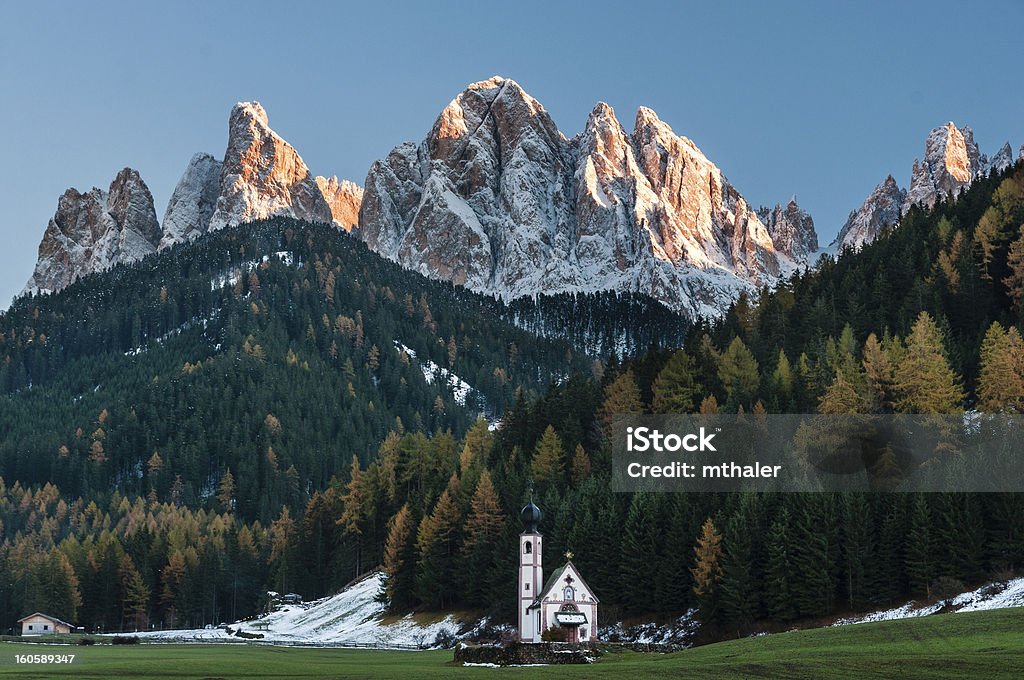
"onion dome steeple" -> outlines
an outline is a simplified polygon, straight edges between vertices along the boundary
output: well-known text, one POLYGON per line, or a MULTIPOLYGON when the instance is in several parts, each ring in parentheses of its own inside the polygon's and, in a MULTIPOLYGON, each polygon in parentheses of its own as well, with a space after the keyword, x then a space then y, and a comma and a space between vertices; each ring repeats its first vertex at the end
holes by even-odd
POLYGON ((521 510, 521 518, 524 524, 524 533, 539 533, 538 526, 543 517, 541 510, 532 501, 521 510))

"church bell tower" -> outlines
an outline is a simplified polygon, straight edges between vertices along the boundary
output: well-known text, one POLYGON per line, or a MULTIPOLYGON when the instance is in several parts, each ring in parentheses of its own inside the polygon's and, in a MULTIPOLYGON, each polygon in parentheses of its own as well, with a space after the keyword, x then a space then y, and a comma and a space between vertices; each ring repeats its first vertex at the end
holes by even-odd
POLYGON ((538 526, 542 518, 542 512, 532 501, 521 510, 521 517, 525 527, 519 541, 519 569, 517 602, 518 608, 518 625, 519 641, 529 643, 541 641, 541 613, 539 608, 531 608, 531 604, 540 596, 540 590, 543 586, 542 551, 542 538, 538 526))

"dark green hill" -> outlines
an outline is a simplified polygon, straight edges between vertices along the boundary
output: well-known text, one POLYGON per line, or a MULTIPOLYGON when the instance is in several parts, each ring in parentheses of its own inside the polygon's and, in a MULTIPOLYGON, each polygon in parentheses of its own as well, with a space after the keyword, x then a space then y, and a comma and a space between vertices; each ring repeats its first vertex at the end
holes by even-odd
POLYGON ((220 232, 136 264, 85 278, 58 294, 19 300, 0 319, 0 477, 25 484, 57 483, 65 494, 101 500, 116 489, 128 494, 145 494, 153 487, 161 500, 172 497, 190 506, 206 504, 227 469, 237 478, 239 514, 269 520, 284 503, 297 509, 355 456, 365 462, 390 430, 463 433, 480 414, 495 421, 521 390, 528 397, 575 372, 591 372, 595 356, 681 342, 686 325, 662 306, 639 298, 611 294, 519 301, 513 306, 411 273, 369 252, 363 244, 326 226, 279 219, 220 232))

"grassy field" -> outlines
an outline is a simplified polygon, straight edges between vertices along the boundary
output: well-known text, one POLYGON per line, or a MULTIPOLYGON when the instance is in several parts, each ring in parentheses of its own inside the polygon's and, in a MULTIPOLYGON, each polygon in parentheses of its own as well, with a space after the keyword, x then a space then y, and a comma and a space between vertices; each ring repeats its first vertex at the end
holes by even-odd
POLYGON ((787 633, 726 642, 668 655, 624 653, 607 655, 595 665, 495 669, 452 666, 450 651, 411 652, 210 645, 162 645, 73 647, 18 643, 0 643, 0 676, 27 678, 139 679, 178 678, 200 679, 321 678, 418 680, 422 678, 481 678, 498 676, 528 679, 569 676, 583 678, 896 678, 908 680, 923 678, 1024 678, 1024 609, 1009 609, 787 633), (17 666, 12 662, 15 653, 76 653, 80 660, 73 666, 17 666))

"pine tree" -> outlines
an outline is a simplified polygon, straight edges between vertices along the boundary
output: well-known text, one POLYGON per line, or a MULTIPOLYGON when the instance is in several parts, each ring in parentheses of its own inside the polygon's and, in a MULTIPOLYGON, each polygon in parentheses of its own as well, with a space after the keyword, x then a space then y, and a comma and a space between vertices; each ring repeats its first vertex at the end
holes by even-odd
POLYGON ((906 355, 895 367, 894 386, 897 395, 896 406, 900 412, 923 414, 949 414, 961 412, 964 395, 959 378, 952 370, 945 356, 943 345, 943 334, 927 312, 921 312, 906 340, 906 355))
POLYGON ((1015 310, 1020 315, 1024 298, 1024 224, 1022 224, 1018 232, 1018 237, 1010 244, 1007 260, 1007 266, 1010 273, 1003 281, 1015 310))
POLYGON ((863 413, 866 407, 866 403, 854 383, 850 381, 845 370, 838 369, 832 382, 819 400, 818 411, 823 414, 839 415, 863 413))
POLYGON ((548 425, 535 448, 531 464, 531 474, 534 481, 540 483, 561 482, 565 474, 565 454, 561 440, 552 426, 548 425))
POLYGON ((834 573, 839 561, 838 542, 836 535, 837 524, 831 497, 820 494, 809 494, 801 497, 797 512, 794 516, 792 550, 794 571, 791 583, 794 587, 794 598, 801 616, 819 616, 831 612, 835 596, 835 584, 834 573))
POLYGON ((787 623, 798 616, 794 600, 794 590, 800 586, 794 582, 794 566, 790 533, 790 516, 787 508, 783 507, 770 527, 767 537, 767 564, 765 574, 765 603, 769 618, 787 623))
POLYGON ((694 407, 694 399, 701 390, 701 386, 695 382, 695 374, 694 361, 685 350, 677 350, 658 374, 653 385, 653 399, 652 408, 655 413, 690 413, 694 407))
POLYGON ((227 469, 221 479, 218 489, 217 499, 220 504, 222 510, 226 512, 231 512, 234 508, 234 503, 235 485, 234 478, 230 470, 231 469, 227 469))
POLYGON ((718 368, 718 376, 729 398, 730 403, 741 405, 751 403, 756 395, 759 383, 758 363, 741 338, 737 336, 732 341, 722 356, 718 368))
POLYGON ((892 408, 894 371, 889 355, 878 340, 875 334, 871 333, 867 338, 864 345, 862 362, 869 398, 867 406, 871 412, 889 412, 892 408))
POLYGON ((630 610, 636 613, 656 611, 657 603, 654 598, 655 592, 650 576, 652 565, 658 564, 659 558, 660 537, 662 532, 659 522, 658 511, 660 499, 659 494, 637 493, 632 496, 622 529, 621 552, 620 559, 623 596, 630 610))
POLYGON ((358 577, 362 572, 363 525, 368 515, 369 490, 363 482, 363 473, 358 457, 353 455, 350 466, 350 479, 345 492, 342 496, 343 511, 337 522, 342 531, 342 535, 350 538, 354 545, 354 576, 358 577))
POLYGON ((124 566, 122 570, 122 586, 124 594, 124 616, 133 626, 135 630, 145 630, 147 626, 149 605, 151 593, 150 589, 129 557, 125 555, 122 562, 124 566))
POLYGON ((719 615, 719 582, 722 576, 721 559, 722 555, 721 538, 712 520, 709 516, 703 525, 695 549, 695 566, 690 570, 694 580, 693 592, 698 600, 700 618, 706 622, 716 621, 719 615))
POLYGON ((610 383, 604 390, 604 399, 601 409, 600 417, 606 439, 611 439, 613 422, 617 416, 643 413, 643 407, 639 390, 633 370, 627 370, 610 383))
POLYGON ((905 560, 906 571, 908 576, 912 593, 916 595, 924 594, 927 598, 931 599, 931 585, 937 575, 934 555, 933 522, 929 506, 923 495, 917 495, 913 507, 905 560))
POLYGON ((590 477, 591 473, 591 463, 589 457, 581 444, 577 444, 573 457, 571 465, 571 480, 574 485, 578 485, 590 477))
POLYGON ((416 571, 415 523, 408 505, 406 503, 391 520, 384 550, 384 569, 385 577, 382 594, 391 612, 401 612, 406 611, 415 605, 416 571))
POLYGON ((1007 331, 997 322, 993 322, 986 333, 980 349, 980 368, 977 391, 979 409, 987 412, 1018 413, 1024 412, 1024 341, 1016 327, 1011 326, 1007 331))
POLYGON ((457 564, 458 552, 458 530, 460 519, 458 509, 449 491, 445 489, 437 502, 432 513, 424 517, 418 529, 416 543, 418 557, 416 582, 418 599, 427 607, 440 610, 456 601, 459 570, 457 564))
POLYGON ((871 509, 863 494, 853 493, 843 495, 843 551, 843 575, 845 582, 845 592, 848 605, 854 609, 866 606, 870 599, 871 585, 869 578, 870 565, 873 561, 873 549, 874 539, 872 532, 874 524, 871 509))
POLYGON ((747 513, 745 506, 741 506, 736 513, 729 518, 723 539, 721 594, 722 619, 741 627, 750 624, 756 616, 758 609, 758 595, 754 579, 752 538, 750 523, 752 519, 747 513))
POLYGON ((772 387, 776 393, 780 409, 784 412, 792 409, 792 402, 794 395, 794 378, 792 366, 784 351, 780 348, 777 359, 776 366, 773 372, 771 381, 772 387))
POLYGON ((709 395, 702 400, 699 409, 699 413, 703 415, 711 415, 719 413, 719 405, 717 400, 714 395, 709 395))
POLYGON ((502 538, 505 532, 505 517, 489 472, 483 470, 471 501, 469 514, 463 527, 464 583, 462 598, 469 605, 479 607, 490 606, 493 593, 501 589, 502 538))

